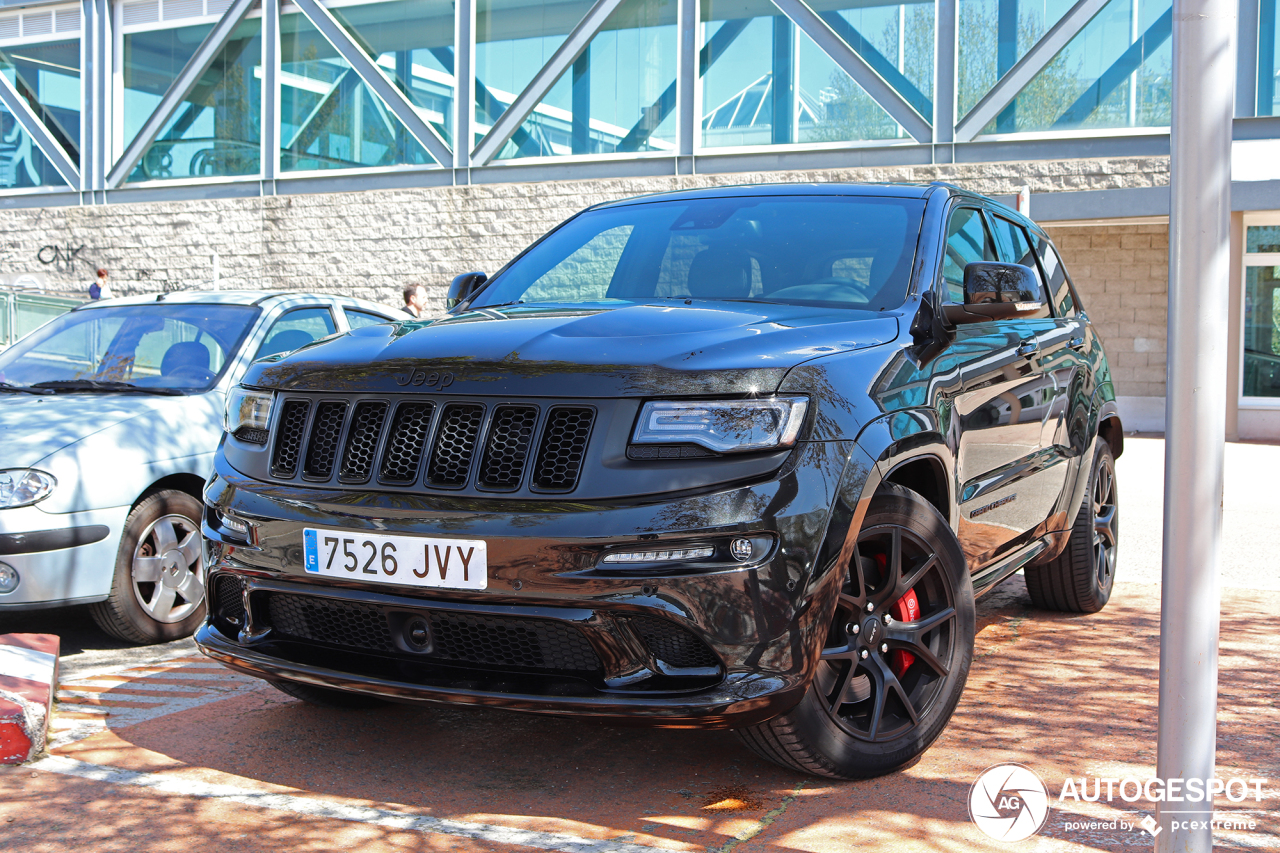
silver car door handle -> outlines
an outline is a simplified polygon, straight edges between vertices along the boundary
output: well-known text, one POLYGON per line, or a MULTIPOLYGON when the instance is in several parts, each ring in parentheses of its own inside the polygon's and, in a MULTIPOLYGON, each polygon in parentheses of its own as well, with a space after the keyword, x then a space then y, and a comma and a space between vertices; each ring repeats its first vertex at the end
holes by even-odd
POLYGON ((1083 348, 1085 343, 1085 340, 1083 336, 1078 336, 1070 339, 1068 343, 1069 348, 1075 350, 1079 350, 1083 348))
POLYGON ((1037 339, 1028 339, 1021 342, 1016 351, 1018 355, 1029 358, 1034 355, 1039 351, 1039 343, 1037 339))

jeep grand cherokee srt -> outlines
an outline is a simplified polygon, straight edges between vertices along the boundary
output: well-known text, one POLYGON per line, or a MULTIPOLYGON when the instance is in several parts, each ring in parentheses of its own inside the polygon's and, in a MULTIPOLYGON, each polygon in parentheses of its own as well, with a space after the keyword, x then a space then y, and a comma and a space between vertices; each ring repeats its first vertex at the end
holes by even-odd
POLYGON ((673 727, 731 727, 762 757, 832 778, 878 775, 907 765, 941 733, 962 694, 975 638, 974 599, 1020 569, 1038 606, 1075 611, 1100 610, 1113 587, 1117 533, 1114 463, 1123 437, 1103 348, 1047 234, 1013 210, 950 186, 822 185, 723 188, 646 197, 590 207, 541 239, 491 278, 472 272, 455 280, 446 317, 366 327, 254 365, 229 400, 225 438, 204 496, 209 618, 196 637, 205 654, 313 703, 340 706, 418 700, 632 720, 673 727))

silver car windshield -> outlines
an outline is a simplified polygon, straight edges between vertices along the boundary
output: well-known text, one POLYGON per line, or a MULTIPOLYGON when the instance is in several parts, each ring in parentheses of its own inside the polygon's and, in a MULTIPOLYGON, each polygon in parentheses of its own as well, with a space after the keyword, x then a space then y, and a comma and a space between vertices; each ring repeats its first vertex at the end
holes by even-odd
POLYGON ((471 304, 471 308, 514 303, 602 303, 664 299, 750 300, 873 310, 897 308, 904 302, 925 202, 912 198, 809 195, 717 198, 639 203, 587 212, 566 223, 513 262, 471 304))
POLYGON ((211 304, 168 304, 162 302, 97 307, 65 313, 0 353, 0 382, 17 387, 38 387, 44 383, 66 383, 72 391, 118 390, 129 385, 145 389, 171 389, 185 393, 210 390, 240 347, 261 309, 255 306, 211 304))

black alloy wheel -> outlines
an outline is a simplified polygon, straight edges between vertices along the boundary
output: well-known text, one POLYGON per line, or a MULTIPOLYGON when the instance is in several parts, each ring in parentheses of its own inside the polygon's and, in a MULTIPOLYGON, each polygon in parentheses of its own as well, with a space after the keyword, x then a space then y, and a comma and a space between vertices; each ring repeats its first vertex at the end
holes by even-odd
POLYGON ((1119 537, 1118 494, 1114 455, 1108 443, 1099 437, 1095 450, 1088 488, 1067 542, 1061 553, 1042 565, 1025 567, 1024 571, 1028 592, 1037 608, 1069 612, 1091 613, 1100 611, 1108 602, 1114 585, 1119 537))
POLYGON ((964 556, 945 520, 923 497, 900 486, 884 486, 871 504, 846 571, 813 682, 797 708, 766 723, 739 731, 745 742, 761 756, 788 767, 833 778, 866 778, 891 772, 913 763, 943 730, 960 697, 972 657, 975 617, 972 588, 964 556))

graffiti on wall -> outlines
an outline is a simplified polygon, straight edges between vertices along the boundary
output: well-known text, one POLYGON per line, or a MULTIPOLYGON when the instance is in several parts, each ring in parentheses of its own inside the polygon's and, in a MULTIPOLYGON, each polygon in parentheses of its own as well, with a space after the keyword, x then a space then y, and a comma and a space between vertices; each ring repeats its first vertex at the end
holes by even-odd
POLYGON ((91 265, 90 261, 80 255, 86 247, 83 243, 75 248, 70 245, 60 246, 55 244, 42 246, 37 253, 37 261, 46 266, 52 266, 60 272, 71 272, 77 262, 87 265, 91 265))

